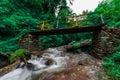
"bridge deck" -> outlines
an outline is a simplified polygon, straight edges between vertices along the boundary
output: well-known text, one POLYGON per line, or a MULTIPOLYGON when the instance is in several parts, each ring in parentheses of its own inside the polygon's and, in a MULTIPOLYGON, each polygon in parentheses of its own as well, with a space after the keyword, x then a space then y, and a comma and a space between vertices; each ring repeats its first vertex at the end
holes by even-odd
POLYGON ((58 28, 60 29, 57 28, 49 30, 42 30, 34 32, 29 32, 30 34, 35 35, 47 35, 60 34, 69 34, 76 33, 89 32, 93 32, 101 29, 103 25, 104 26, 106 24, 98 24, 100 25, 90 26, 83 26, 77 27, 63 28, 58 28))

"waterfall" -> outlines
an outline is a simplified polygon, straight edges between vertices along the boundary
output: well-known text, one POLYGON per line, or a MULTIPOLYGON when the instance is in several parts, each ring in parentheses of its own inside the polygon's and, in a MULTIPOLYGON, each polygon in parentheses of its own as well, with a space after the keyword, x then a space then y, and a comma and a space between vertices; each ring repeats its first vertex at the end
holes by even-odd
POLYGON ((31 54, 31 59, 28 60, 28 64, 23 68, 19 68, 12 71, 8 73, 1 77, 0 76, 0 80, 31 80, 33 76, 38 75, 36 74, 40 74, 46 71, 47 72, 55 72, 64 70, 67 65, 66 60, 69 59, 67 56, 62 56, 63 51, 62 53, 62 51, 58 51, 57 48, 50 48, 48 49, 47 49, 43 55, 41 56, 43 57, 39 57, 32 55, 31 54))

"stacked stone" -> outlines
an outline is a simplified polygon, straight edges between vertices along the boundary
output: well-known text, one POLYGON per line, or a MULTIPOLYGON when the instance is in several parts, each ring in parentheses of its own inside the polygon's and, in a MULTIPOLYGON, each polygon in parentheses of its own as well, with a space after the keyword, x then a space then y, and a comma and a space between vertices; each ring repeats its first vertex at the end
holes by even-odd
POLYGON ((120 29, 118 28, 111 28, 113 29, 109 29, 109 33, 112 35, 110 41, 113 42, 113 46, 115 47, 119 45, 120 45, 120 29))
POLYGON ((104 29, 97 31, 93 33, 93 37, 92 50, 93 56, 94 56, 101 59, 102 58, 103 58, 113 53, 114 51, 113 42, 111 40, 111 36, 113 35, 110 34, 108 29, 104 29))
POLYGON ((26 49, 30 51, 39 51, 40 49, 40 45, 39 36, 36 36, 28 34, 24 36, 19 40, 20 47, 23 49, 26 49))

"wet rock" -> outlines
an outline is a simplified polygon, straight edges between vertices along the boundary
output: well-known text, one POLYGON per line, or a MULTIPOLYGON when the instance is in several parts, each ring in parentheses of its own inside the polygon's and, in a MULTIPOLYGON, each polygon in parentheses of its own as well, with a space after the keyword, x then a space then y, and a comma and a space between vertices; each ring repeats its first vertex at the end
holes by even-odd
POLYGON ((26 66, 28 70, 34 70, 34 65, 31 63, 27 63, 26 66))
POLYGON ((8 65, 9 65, 9 56, 4 53, 0 53, 0 68, 2 68, 8 65))
POLYGON ((68 69, 75 66, 75 65, 79 65, 80 69, 84 72, 87 73, 85 74, 89 76, 89 80, 104 80, 106 78, 104 70, 102 66, 102 61, 91 56, 91 55, 83 53, 79 54, 73 54, 67 53, 70 55, 67 55, 71 57, 69 62, 68 63, 68 69))
POLYGON ((49 66, 54 64, 55 62, 55 61, 51 59, 47 59, 47 62, 46 60, 45 65, 49 66))
POLYGON ((8 62, 4 61, 0 61, 0 68, 2 68, 8 65, 8 62))
POLYGON ((43 55, 44 51, 33 51, 28 54, 30 54, 34 55, 38 57, 41 57, 43 55))
POLYGON ((90 60, 88 59, 84 60, 80 60, 78 63, 78 65, 87 66, 87 65, 91 65, 92 64, 90 60))
POLYGON ((51 73, 45 72, 44 72, 38 76, 35 77, 31 80, 89 80, 88 74, 87 76, 83 70, 82 72, 79 66, 75 66, 71 68, 64 71, 51 73))
POLYGON ((49 79, 53 74, 54 73, 44 72, 36 76, 34 76, 32 80, 49 80, 49 79))
POLYGON ((82 71, 80 67, 78 66, 74 66, 74 68, 71 68, 67 70, 60 72, 55 73, 48 79, 51 80, 89 80, 89 76, 85 74, 85 71, 82 71))

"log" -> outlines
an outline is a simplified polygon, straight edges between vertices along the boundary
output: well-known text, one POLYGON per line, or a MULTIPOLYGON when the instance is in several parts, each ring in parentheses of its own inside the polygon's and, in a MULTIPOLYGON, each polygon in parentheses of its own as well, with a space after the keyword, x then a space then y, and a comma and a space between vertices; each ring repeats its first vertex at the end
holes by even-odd
POLYGON ((69 43, 66 47, 66 51, 74 51, 76 49, 84 47, 87 47, 91 45, 91 40, 86 40, 82 42, 73 42, 69 43))

